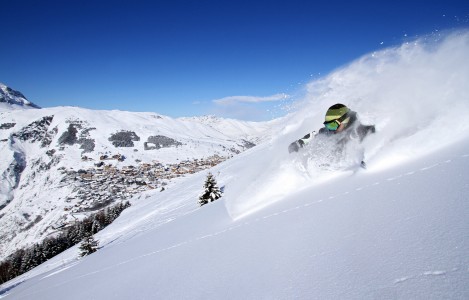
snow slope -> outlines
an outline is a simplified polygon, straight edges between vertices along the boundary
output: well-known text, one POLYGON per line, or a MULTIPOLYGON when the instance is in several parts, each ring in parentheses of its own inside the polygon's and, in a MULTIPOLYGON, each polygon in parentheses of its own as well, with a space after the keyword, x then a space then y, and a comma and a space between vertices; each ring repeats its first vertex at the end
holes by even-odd
MULTIPOLYGON (((222 201, 192 212, 178 206, 180 213, 174 221, 135 231, 105 246, 101 251, 77 262, 67 263, 22 283, 5 293, 7 299, 156 299, 193 298, 261 299, 282 298, 333 299, 466 299, 469 294, 467 283, 469 279, 469 252, 467 214, 469 207, 466 196, 468 192, 469 142, 467 141, 449 150, 418 160, 406 165, 370 175, 363 173, 352 175, 295 193, 268 208, 234 222, 226 212, 222 201)), ((135 225, 127 221, 142 218, 142 208, 132 207, 113 228, 135 225)), ((192 178, 183 185, 196 190, 202 178, 192 178)), ((159 211, 159 218, 171 219, 164 208, 159 211)), ((97 237, 106 241, 105 233, 97 237)))
POLYGON ((1 286, 0 296, 9 299, 297 299, 469 299, 469 224, 466 219, 469 212, 469 124, 453 116, 467 113, 469 104, 469 33, 459 32, 442 36, 438 41, 424 40, 368 55, 318 81, 310 83, 306 98, 290 116, 284 129, 271 142, 251 149, 211 169, 221 186, 225 186, 224 198, 201 208, 197 207, 197 196, 202 190, 205 174, 200 173, 181 179, 162 195, 151 191, 132 199, 132 206, 111 225, 96 235, 103 249, 77 261, 78 248, 73 248, 24 275, 1 286), (323 168, 330 145, 314 144, 295 155, 288 155, 286 148, 291 141, 314 128, 319 128, 326 108, 339 100, 358 111, 363 122, 376 124, 378 132, 360 144, 351 143, 340 162, 323 168), (366 158, 369 168, 364 171, 356 167, 357 156, 366 158))

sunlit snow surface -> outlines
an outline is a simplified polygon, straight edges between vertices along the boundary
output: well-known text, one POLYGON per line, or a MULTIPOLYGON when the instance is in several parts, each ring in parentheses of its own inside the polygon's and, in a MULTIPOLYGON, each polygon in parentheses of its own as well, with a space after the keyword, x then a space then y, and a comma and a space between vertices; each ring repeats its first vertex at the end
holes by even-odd
POLYGON ((77 261, 78 248, 73 248, 26 274, 0 287, 0 295, 8 299, 410 299, 469 299, 469 200, 469 123, 464 121, 469 109, 469 34, 465 31, 435 39, 423 40, 368 55, 307 86, 307 95, 285 122, 285 129, 270 142, 252 149, 216 167, 212 172, 226 191, 222 199, 201 208, 197 208, 197 198, 202 189, 205 174, 196 174, 182 180, 163 193, 150 192, 132 200, 133 206, 127 210, 111 225, 96 236, 104 248, 90 256, 77 261), (297 154, 288 155, 287 147, 290 142, 321 126, 325 109, 336 102, 342 102, 358 112, 362 123, 376 125, 377 133, 360 144, 350 145, 343 160, 333 167, 326 167, 328 148, 312 145, 297 154), (368 162, 368 170, 362 170, 356 166, 362 157, 368 162))

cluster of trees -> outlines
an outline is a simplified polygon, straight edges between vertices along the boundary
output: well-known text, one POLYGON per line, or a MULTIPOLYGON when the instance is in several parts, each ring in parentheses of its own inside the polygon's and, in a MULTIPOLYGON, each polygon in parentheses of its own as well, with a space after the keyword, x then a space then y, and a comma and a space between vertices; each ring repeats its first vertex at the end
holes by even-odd
POLYGON ((209 203, 214 201, 222 197, 222 192, 219 187, 218 189, 217 183, 214 177, 211 173, 208 173, 206 180, 204 184, 204 191, 202 195, 200 195, 199 200, 198 202, 200 206, 202 206, 209 203))
POLYGON ((84 250, 80 248, 82 257, 95 251, 98 243, 93 241, 92 235, 101 230, 111 223, 119 216, 122 211, 130 206, 130 202, 124 202, 102 210, 80 221, 75 222, 73 225, 65 229, 59 234, 54 237, 50 237, 41 242, 36 244, 30 248, 17 250, 4 261, 0 263, 0 284, 12 279, 32 269, 58 254, 79 243, 83 240, 82 247, 87 248, 84 250), (91 242, 91 246, 85 245, 91 242))

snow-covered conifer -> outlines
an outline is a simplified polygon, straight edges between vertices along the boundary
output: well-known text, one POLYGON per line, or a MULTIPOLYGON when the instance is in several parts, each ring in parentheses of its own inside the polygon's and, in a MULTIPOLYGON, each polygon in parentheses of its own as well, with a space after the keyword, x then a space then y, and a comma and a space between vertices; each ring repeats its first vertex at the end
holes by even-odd
POLYGON ((94 239, 93 235, 90 234, 92 233, 86 233, 86 234, 79 248, 80 250, 80 256, 82 256, 82 257, 93 253, 97 251, 97 248, 99 243, 98 241, 94 239))
POLYGON ((211 173, 208 173, 204 186, 204 193, 199 197, 199 201, 198 202, 200 206, 202 206, 210 202, 212 202, 220 198, 221 198, 221 192, 217 185, 217 183, 214 177, 211 173))

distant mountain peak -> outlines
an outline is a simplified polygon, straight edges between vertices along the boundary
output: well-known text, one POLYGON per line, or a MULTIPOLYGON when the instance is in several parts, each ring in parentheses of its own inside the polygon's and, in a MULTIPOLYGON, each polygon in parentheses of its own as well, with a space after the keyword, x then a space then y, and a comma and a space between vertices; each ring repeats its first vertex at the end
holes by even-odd
POLYGON ((25 108, 33 108, 40 109, 41 107, 29 101, 22 93, 11 88, 0 82, 0 109, 4 109, 11 110, 25 108))

